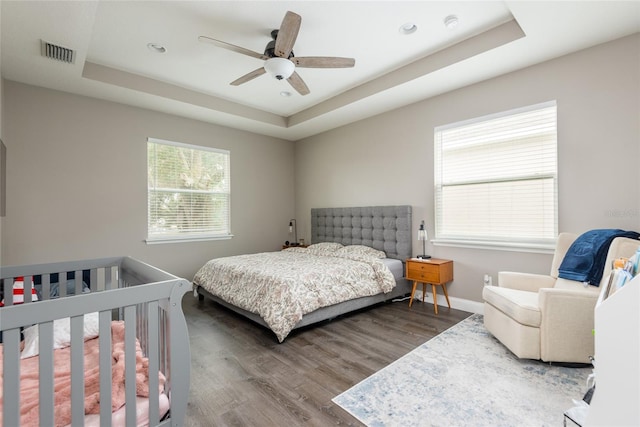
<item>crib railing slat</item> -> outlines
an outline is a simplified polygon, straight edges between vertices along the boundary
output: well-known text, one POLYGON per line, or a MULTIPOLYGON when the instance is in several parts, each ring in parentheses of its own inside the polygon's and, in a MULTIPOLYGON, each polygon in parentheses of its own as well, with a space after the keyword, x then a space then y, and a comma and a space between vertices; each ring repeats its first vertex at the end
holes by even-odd
POLYGON ((43 274, 42 277, 42 289, 41 296, 43 300, 49 300, 50 298, 51 283, 50 282, 50 274, 43 274))
POLYGON ((75 295, 80 295, 83 291, 83 272, 81 271, 75 271, 74 280, 75 278, 75 295))
POLYGON ((158 325, 158 303, 155 301, 147 304, 147 329, 148 333, 147 338, 147 355, 149 362, 149 425, 156 425, 159 421, 159 379, 156 373, 159 372, 159 350, 158 346, 159 342, 158 335, 159 330, 158 325))
POLYGON ((24 303, 31 303, 32 301, 33 277, 29 276, 25 276, 23 279, 23 291, 24 291, 23 295, 23 299, 24 303))
POLYGON ((13 285, 14 281, 13 278, 8 278, 4 280, 4 290, 3 294, 4 298, 4 304, 5 306, 9 306, 13 305, 13 285))
POLYGON ((110 268, 106 268, 104 272, 105 274, 105 279, 104 288, 105 290, 112 289, 112 269, 110 268))
POLYGON ((90 271, 90 281, 89 285, 91 293, 92 292, 96 292, 98 289, 97 285, 98 283, 98 269, 93 267, 90 271))
POLYGON ((136 306, 128 306, 124 308, 125 332, 125 413, 127 426, 136 426, 136 306))
POLYGON ((104 311, 99 313, 99 358, 100 380, 100 427, 110 427, 112 423, 111 411, 112 403, 110 396, 112 395, 112 373, 111 366, 112 354, 111 331, 111 311, 104 311))
POLYGON ((58 290, 58 294, 60 298, 63 298, 67 296, 67 273, 65 272, 61 272, 59 273, 58 274, 58 283, 59 285, 58 290))
MULTIPOLYGON (((190 352, 188 331, 185 317, 177 314, 181 312, 181 302, 185 292, 189 291, 191 287, 185 282, 178 282, 176 286, 173 288, 168 315, 170 319, 168 323, 168 340, 166 347, 169 354, 169 366, 168 373, 172 396, 187 396, 189 392, 190 366, 190 352), (175 374, 180 372, 180 376, 175 374), (178 349, 180 351, 172 351, 178 349)), ((187 407, 187 400, 172 400, 170 408, 172 420, 172 425, 174 420, 184 420, 187 407)))
POLYGON ((38 327, 39 341, 39 413, 40 425, 45 425, 47 421, 54 419, 54 376, 53 345, 53 321, 40 323, 38 327))
POLYGON ((15 393, 15 390, 19 390, 20 378, 19 362, 20 356, 19 344, 20 342, 20 333, 19 329, 3 330, 3 359, 4 363, 3 370, 3 394, 4 398, 3 407, 3 423, 5 427, 13 427, 20 424, 20 411, 19 413, 20 404, 19 393, 15 393))
POLYGON ((83 337, 84 327, 83 315, 71 317, 70 321, 71 333, 71 400, 72 422, 74 426, 84 426, 84 390, 85 386, 84 375, 84 341, 83 337))

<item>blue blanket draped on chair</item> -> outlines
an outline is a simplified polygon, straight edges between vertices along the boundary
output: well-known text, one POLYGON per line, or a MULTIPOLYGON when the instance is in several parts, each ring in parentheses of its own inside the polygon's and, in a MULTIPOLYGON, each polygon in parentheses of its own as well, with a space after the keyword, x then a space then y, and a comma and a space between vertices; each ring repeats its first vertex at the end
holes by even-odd
POLYGON ((611 242, 618 237, 626 237, 636 239, 640 238, 640 233, 616 229, 596 229, 584 233, 575 240, 568 250, 559 268, 559 272, 558 277, 571 280, 586 282, 595 286, 599 286, 604 270, 606 259, 611 242))

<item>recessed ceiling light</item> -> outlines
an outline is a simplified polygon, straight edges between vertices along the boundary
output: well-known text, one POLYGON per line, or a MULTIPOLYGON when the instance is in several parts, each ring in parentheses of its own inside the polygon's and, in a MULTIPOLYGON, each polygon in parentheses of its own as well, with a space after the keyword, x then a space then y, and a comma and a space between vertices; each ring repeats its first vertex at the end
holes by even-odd
POLYGON ((411 22, 408 22, 399 27, 399 31, 401 34, 408 35, 413 33, 417 31, 417 25, 411 22))
POLYGON ((293 94, 291 92, 287 91, 281 91, 280 94, 281 96, 285 97, 289 97, 293 94))
POLYGON ((147 46, 150 51, 157 53, 164 53, 166 52, 166 48, 163 46, 159 44, 153 43, 148 43, 147 46))
POLYGON ((451 30, 455 29, 458 25, 459 21, 458 17, 455 15, 448 15, 444 20, 444 24, 447 29, 451 30))

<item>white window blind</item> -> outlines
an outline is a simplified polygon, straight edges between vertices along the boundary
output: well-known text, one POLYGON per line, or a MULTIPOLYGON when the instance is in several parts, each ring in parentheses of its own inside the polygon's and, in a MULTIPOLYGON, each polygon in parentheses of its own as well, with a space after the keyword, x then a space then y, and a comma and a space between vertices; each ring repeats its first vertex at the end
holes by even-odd
POLYGON ((147 144, 148 168, 148 241, 187 240, 209 238, 227 238, 231 236, 230 223, 230 151, 195 146, 149 138, 147 144))
POLYGON ((435 173, 436 241, 476 241, 488 244, 522 246, 546 246, 553 243, 557 234, 557 154, 556 105, 554 101, 473 120, 435 128, 435 173))

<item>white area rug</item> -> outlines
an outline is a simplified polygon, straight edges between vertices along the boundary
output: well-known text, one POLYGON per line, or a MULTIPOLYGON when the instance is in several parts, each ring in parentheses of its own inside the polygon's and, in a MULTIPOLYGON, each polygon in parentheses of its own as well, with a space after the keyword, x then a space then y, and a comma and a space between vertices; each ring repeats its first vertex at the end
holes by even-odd
POLYGON ((519 360, 484 328, 482 315, 472 315, 333 399, 333 401, 369 427, 384 426, 563 426, 563 412, 573 406, 572 399, 581 400, 587 388, 586 381, 593 368, 573 368, 551 365, 539 361, 519 360))

